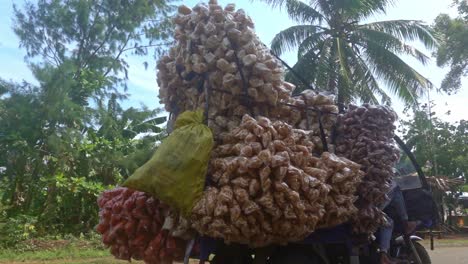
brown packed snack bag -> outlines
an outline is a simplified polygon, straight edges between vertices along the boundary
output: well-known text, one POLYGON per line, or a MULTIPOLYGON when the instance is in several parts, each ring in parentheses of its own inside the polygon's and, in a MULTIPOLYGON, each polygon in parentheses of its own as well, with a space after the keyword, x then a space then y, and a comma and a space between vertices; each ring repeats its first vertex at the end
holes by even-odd
POLYGON ((256 247, 298 241, 314 231, 317 226, 329 227, 347 221, 356 211, 354 204, 344 200, 355 200, 354 192, 361 179, 360 166, 349 160, 338 157, 330 153, 324 153, 319 157, 313 157, 310 151, 313 147, 305 131, 294 129, 286 123, 279 121, 272 122, 266 117, 253 118, 245 115, 239 127, 230 131, 232 135, 227 137, 230 145, 238 146, 239 152, 220 151, 229 147, 221 143, 215 148, 210 170, 212 184, 205 192, 204 196, 193 210, 191 220, 195 229, 204 235, 223 239, 227 242, 236 242, 256 247), (262 135, 266 133, 271 137, 269 144, 264 144, 262 135), (342 187, 332 191, 329 184, 336 183, 342 187), (238 159, 241 152, 246 160, 241 162, 231 162, 238 159), (224 173, 229 165, 229 177, 217 176, 224 173), (206 210, 209 204, 214 205, 214 210, 206 210), (256 133, 255 141, 249 138, 256 133))
POLYGON ((116 258, 130 261, 132 259, 139 260, 143 260, 147 263, 171 263, 182 260, 187 241, 193 238, 194 234, 190 227, 190 223, 186 220, 169 210, 168 206, 162 203, 158 200, 144 193, 121 187, 103 192, 98 199, 100 222, 96 228, 97 232, 101 234, 103 242, 106 246, 111 248, 111 252, 116 258))
MULTIPOLYGON (((240 118, 246 114, 257 116, 265 116, 273 120, 282 120, 297 128, 312 130, 315 136, 319 135, 317 110, 324 112, 321 118, 327 137, 336 121, 337 108, 334 102, 334 97, 309 91, 292 98, 292 92, 296 87, 292 84, 284 81, 284 72, 281 62, 271 54, 267 46, 260 41, 253 28, 253 22, 242 9, 236 10, 233 4, 224 9, 213 0, 206 4, 200 3, 192 9, 182 6, 174 19, 175 31, 174 35, 175 43, 167 55, 163 56, 157 63, 159 93, 160 103, 164 104, 167 111, 173 113, 172 118, 176 118, 179 113, 205 106, 207 98, 205 88, 209 90, 209 102, 208 125, 212 130, 217 140, 222 133, 239 126, 240 118), (306 111, 307 106, 316 111, 306 111)), ((267 144, 269 136, 266 133, 263 143, 267 144)), ((253 134, 258 136, 261 130, 255 130, 253 134)))
MULTIPOLYGON (((358 199, 356 203, 359 210, 353 220, 353 228, 356 233, 366 233, 370 234, 375 232, 379 226, 386 222, 385 215, 379 207, 386 199, 386 194, 393 176, 393 169, 399 158, 399 151, 393 139, 395 128, 396 115, 390 108, 382 106, 374 106, 366 104, 360 107, 349 105, 349 111, 339 117, 339 136, 337 139, 336 150, 337 154, 342 155, 358 163, 363 165, 362 169, 365 173, 362 183, 357 189, 358 199)), ((340 178, 346 177, 343 174, 340 178)))

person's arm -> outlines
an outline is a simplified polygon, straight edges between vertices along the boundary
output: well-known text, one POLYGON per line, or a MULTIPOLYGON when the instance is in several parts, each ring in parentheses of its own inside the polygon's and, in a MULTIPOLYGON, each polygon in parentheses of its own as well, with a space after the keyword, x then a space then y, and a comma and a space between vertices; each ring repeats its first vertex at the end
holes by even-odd
POLYGON ((392 204, 395 208, 399 217, 401 218, 400 220, 404 222, 407 222, 408 220, 408 215, 403 195, 400 188, 397 186, 396 186, 393 191, 393 195, 392 204))

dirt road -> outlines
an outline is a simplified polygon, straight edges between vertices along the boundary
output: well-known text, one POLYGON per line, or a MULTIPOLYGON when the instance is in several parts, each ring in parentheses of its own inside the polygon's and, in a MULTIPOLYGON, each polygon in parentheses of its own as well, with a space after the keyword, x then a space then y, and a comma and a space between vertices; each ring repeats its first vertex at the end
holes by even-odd
POLYGON ((468 247, 436 247, 434 251, 432 251, 428 250, 433 264, 468 264, 468 247))

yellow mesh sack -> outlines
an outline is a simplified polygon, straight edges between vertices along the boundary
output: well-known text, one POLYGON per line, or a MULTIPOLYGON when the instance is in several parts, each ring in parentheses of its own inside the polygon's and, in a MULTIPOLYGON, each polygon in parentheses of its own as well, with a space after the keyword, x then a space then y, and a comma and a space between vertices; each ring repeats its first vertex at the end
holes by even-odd
POLYGON ((203 111, 199 110, 195 112, 191 111, 182 112, 177 119, 175 124, 174 131, 163 141, 149 161, 139 168, 124 182, 123 186, 152 194, 153 195, 174 208, 180 211, 185 216, 189 215, 194 205, 202 195, 205 182, 205 176, 207 171, 210 154, 214 144, 213 136, 210 128, 203 124, 203 111))

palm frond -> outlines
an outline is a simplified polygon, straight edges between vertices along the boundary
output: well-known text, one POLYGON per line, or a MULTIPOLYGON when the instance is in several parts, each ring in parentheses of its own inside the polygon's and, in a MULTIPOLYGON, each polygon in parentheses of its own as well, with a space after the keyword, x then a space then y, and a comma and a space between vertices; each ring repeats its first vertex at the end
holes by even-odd
POLYGON ((296 74, 292 72, 288 71, 285 76, 285 80, 294 84, 295 84, 296 88, 293 92, 293 95, 296 95, 312 86, 315 79, 315 73, 316 73, 315 69, 316 65, 315 62, 316 58, 316 54, 311 50, 304 55, 302 60, 298 60, 292 68, 296 74), (297 73, 300 77, 296 76, 297 73), (304 83, 304 81, 308 83, 304 83))
POLYGON ((436 48, 438 44, 437 41, 433 35, 429 26, 425 25, 422 21, 410 20, 390 20, 386 21, 382 21, 365 24, 359 26, 359 27, 387 33, 397 38, 412 41, 420 41, 424 44, 426 48, 431 49, 436 48))
POLYGON ((286 9, 289 16, 292 19, 299 23, 319 24, 323 23, 322 22, 325 18, 322 14, 310 6, 305 3, 301 1, 295 0, 287 0, 286 3, 286 9))
POLYGON ((352 83, 351 79, 352 73, 348 71, 350 70, 350 66, 347 61, 348 54, 346 54, 343 40, 338 37, 338 38, 335 39, 336 43, 338 60, 339 64, 339 69, 340 75, 344 76, 343 77, 343 80, 347 83, 352 83))
POLYGON ((358 39, 363 38, 361 41, 369 42, 373 42, 378 45, 380 45, 385 48, 397 54, 404 54, 412 56, 424 65, 426 65, 430 59, 429 57, 419 50, 413 47, 402 42, 401 40, 394 36, 385 32, 375 30, 366 28, 360 28, 353 33, 358 39))
POLYGON ((293 26, 286 29, 280 32, 273 38, 271 48, 277 55, 281 54, 285 51, 291 50, 298 46, 306 39, 320 30, 320 27, 312 25, 296 25, 298 26, 293 26))
POLYGON ((319 51, 318 58, 316 64, 316 70, 314 83, 318 89, 333 92, 328 86, 330 82, 330 80, 334 78, 332 75, 336 75, 335 72, 334 66, 336 63, 335 58, 336 49, 335 51, 334 46, 335 42, 330 38, 324 40, 319 51))
POLYGON ((303 41, 298 47, 298 60, 311 50, 318 50, 320 49, 320 45, 326 37, 326 36, 323 32, 319 32, 310 36, 303 41))
POLYGON ((352 65, 353 80, 354 88, 356 92, 355 98, 367 103, 371 103, 378 104, 379 100, 377 99, 376 95, 380 96, 382 104, 383 103, 389 104, 391 101, 390 96, 382 89, 364 60, 351 47, 345 46, 348 50, 347 54, 349 59, 349 64, 352 65))
POLYGON ((336 0, 332 2, 335 10, 340 10, 343 16, 350 20, 361 20, 370 16, 378 14, 385 13, 386 8, 390 5, 394 3, 394 0, 336 0))
MULTIPOLYGON (((326 39, 328 40, 320 41, 316 46, 317 49, 311 49, 306 52, 301 56, 293 67, 293 69, 311 84, 315 86, 316 89, 321 90, 325 90, 326 87, 323 82, 317 82, 317 80, 327 80, 329 71, 328 66, 328 60, 330 53, 331 39, 326 39)), ((286 76, 286 80, 296 84, 298 90, 294 93, 301 92, 307 88, 303 84, 299 83, 293 74, 289 73, 286 76)))
POLYGON ((379 13, 385 13, 387 8, 390 6, 395 4, 396 0, 363 0, 361 1, 363 5, 363 6, 367 7, 363 12, 366 16, 373 15, 379 13))
POLYGON ((376 94, 380 95, 382 91, 366 66, 362 67, 356 59, 358 57, 353 49, 342 40, 337 37, 337 51, 340 67, 339 75, 340 73, 340 80, 338 88, 342 102, 347 104, 358 99, 364 102, 377 104, 378 100, 375 95, 376 94))
POLYGON ((381 46, 369 41, 364 48, 363 46, 364 53, 363 55, 371 70, 376 77, 383 80, 387 85, 389 90, 409 104, 413 104, 417 102, 417 98, 424 92, 424 90, 432 88, 433 84, 395 54, 381 46))
POLYGON ((309 3, 311 6, 315 8, 320 10, 324 15, 326 17, 331 18, 331 17, 333 13, 332 5, 333 1, 325 0, 310 0, 309 3))
POLYGON ((285 7, 287 8, 289 16, 300 23, 308 22, 313 23, 317 21, 320 23, 321 21, 326 19, 326 15, 330 14, 327 1, 325 0, 310 0, 308 4, 303 1, 297 0, 259 0, 266 3, 273 8, 277 8, 281 9, 285 7))

